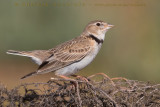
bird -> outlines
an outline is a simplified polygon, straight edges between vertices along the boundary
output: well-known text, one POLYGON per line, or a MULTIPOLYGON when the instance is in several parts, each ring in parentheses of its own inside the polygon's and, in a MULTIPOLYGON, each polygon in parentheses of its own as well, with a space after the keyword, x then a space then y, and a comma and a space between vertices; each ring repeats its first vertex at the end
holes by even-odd
POLYGON ((56 74, 55 75, 66 78, 69 76, 75 75, 77 72, 84 68, 91 63, 98 53, 104 41, 105 37, 107 31, 115 25, 112 25, 100 20, 96 20, 89 23, 88 23, 82 33, 78 36, 70 40, 60 44, 51 49, 47 50, 43 50, 23 51, 9 50, 5 53, 14 55, 25 56, 31 58, 35 63, 39 65, 38 69, 22 77, 21 79, 24 79, 28 77, 40 74, 44 74, 46 73, 53 72, 56 74))

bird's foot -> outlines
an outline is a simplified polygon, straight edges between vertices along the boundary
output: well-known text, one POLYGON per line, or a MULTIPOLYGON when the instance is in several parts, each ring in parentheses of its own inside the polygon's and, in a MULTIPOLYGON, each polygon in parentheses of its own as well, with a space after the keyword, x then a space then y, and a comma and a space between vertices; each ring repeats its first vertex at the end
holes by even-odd
POLYGON ((104 73, 98 73, 94 74, 86 78, 91 78, 96 76, 97 75, 101 75, 109 80, 113 86, 115 86, 114 82, 112 80, 112 78, 111 78, 107 75, 104 73))
POLYGON ((111 80, 121 80, 128 81, 128 79, 121 77, 114 77, 116 78, 111 78, 111 80))
POLYGON ((77 75, 70 75, 77 78, 85 82, 90 82, 88 81, 90 80, 85 77, 77 75))
MULTIPOLYGON (((56 75, 62 79, 70 81, 77 81, 66 76, 60 75, 56 75)), ((52 77, 51 80, 55 80, 56 79, 52 77)))

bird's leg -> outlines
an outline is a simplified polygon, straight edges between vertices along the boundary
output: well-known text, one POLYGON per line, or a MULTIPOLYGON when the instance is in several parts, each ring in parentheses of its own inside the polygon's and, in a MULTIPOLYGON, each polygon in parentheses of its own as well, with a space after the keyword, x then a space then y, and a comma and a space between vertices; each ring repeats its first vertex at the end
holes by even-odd
POLYGON ((101 75, 109 80, 110 80, 111 84, 114 86, 115 86, 114 82, 112 80, 109 76, 104 73, 98 73, 94 74, 86 78, 91 78, 97 75, 101 75))
POLYGON ((112 79, 107 75, 103 73, 97 73, 95 74, 94 74, 88 77, 89 78, 91 78, 97 75, 101 75, 105 77, 110 80, 112 79))
MULTIPOLYGON (((68 80, 75 81, 75 80, 63 75, 56 75, 59 77, 63 79, 68 80)), ((54 80, 56 78, 51 78, 51 80, 54 80)))
POLYGON ((121 77, 114 77, 116 78, 111 78, 111 80, 123 80, 128 81, 128 79, 121 77))
POLYGON ((73 79, 63 75, 55 75, 61 78, 57 79, 59 78, 51 78, 51 80, 65 81, 68 81, 72 84, 68 87, 71 89, 73 89, 75 87, 76 89, 78 82, 77 81, 73 79))
POLYGON ((85 77, 73 74, 74 75, 70 75, 77 78, 78 78, 83 81, 88 82, 90 81, 85 77))
POLYGON ((112 85, 116 86, 115 85, 113 81, 114 80, 123 80, 128 81, 128 79, 121 77, 110 78, 109 76, 103 73, 99 73, 92 75, 87 78, 91 78, 97 75, 101 75, 105 77, 111 81, 112 85))

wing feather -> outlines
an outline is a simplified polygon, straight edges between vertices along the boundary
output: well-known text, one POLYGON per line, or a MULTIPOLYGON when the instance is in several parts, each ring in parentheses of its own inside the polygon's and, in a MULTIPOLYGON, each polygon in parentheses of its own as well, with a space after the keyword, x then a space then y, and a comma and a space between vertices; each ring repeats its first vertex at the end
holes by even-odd
POLYGON ((83 38, 78 37, 70 41, 64 43, 58 46, 53 49, 49 50, 53 52, 53 55, 44 61, 45 62, 41 64, 44 66, 39 67, 38 71, 36 72, 39 73, 46 73, 48 72, 57 70, 73 63, 81 60, 88 54, 90 53, 92 49, 88 39, 84 37, 83 38), (47 62, 49 63, 46 63, 47 62))

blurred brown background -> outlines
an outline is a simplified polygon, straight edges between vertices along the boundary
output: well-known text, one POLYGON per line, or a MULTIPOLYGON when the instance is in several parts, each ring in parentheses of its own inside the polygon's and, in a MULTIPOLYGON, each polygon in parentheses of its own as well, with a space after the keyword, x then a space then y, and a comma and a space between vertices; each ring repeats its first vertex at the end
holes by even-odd
POLYGON ((19 50, 27 50, 50 49, 58 44, 75 37, 80 35, 87 23, 93 20, 99 19, 110 23, 111 24, 115 25, 115 27, 107 32, 106 38, 102 48, 100 52, 97 56, 93 63, 88 66, 80 72, 78 74, 86 76, 99 72, 103 72, 112 77, 125 77, 131 79, 145 81, 152 81, 157 83, 160 82, 160 29, 159 31, 160 26, 159 1, 157 0, 12 0, 8 1, 2 0, 0 2, 0 82, 6 85, 11 88, 21 83, 30 82, 43 82, 48 81, 50 77, 54 76, 54 73, 45 74, 29 78, 25 80, 20 80, 19 78, 30 72, 37 70, 37 65, 27 58, 18 56, 8 55, 5 52, 10 49, 19 50))

